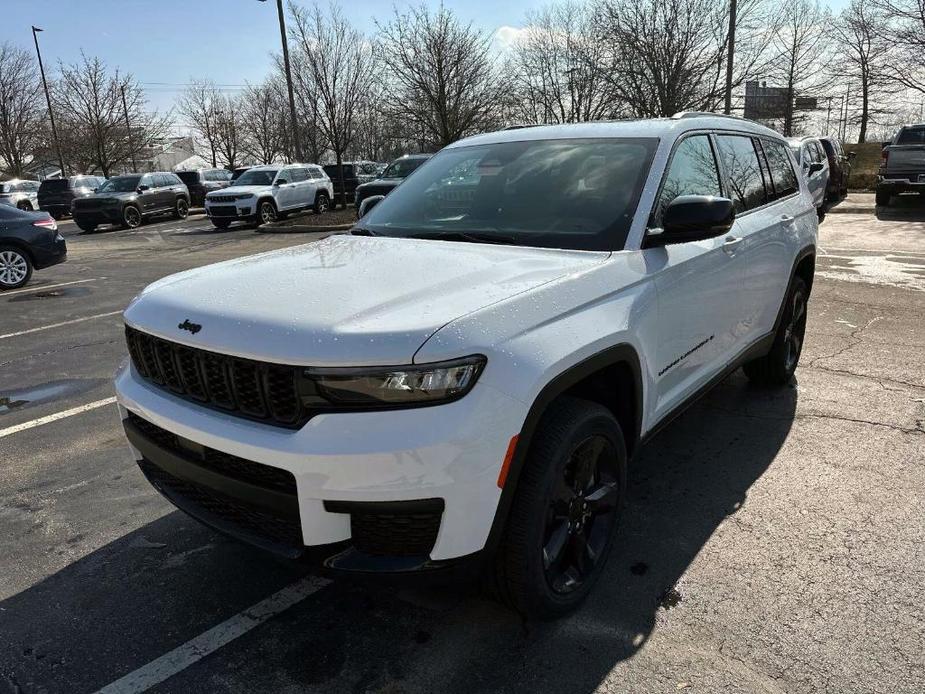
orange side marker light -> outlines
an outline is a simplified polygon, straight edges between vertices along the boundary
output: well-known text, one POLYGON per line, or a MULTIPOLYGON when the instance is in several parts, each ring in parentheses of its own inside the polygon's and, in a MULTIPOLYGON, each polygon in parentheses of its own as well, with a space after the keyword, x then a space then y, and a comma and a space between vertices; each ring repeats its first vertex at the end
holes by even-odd
POLYGON ((519 438, 519 434, 512 437, 509 443, 499 474, 497 485, 498 487, 503 489, 516 448, 519 438))

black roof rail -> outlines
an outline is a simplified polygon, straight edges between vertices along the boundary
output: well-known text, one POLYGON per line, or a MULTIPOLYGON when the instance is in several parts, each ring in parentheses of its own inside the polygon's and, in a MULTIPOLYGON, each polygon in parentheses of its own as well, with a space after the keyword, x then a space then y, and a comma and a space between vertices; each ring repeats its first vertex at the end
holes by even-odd
POLYGON ((672 119, 680 119, 700 117, 706 117, 727 118, 739 120, 749 120, 737 115, 710 112, 696 111, 681 111, 683 112, 678 112, 671 116, 672 119))

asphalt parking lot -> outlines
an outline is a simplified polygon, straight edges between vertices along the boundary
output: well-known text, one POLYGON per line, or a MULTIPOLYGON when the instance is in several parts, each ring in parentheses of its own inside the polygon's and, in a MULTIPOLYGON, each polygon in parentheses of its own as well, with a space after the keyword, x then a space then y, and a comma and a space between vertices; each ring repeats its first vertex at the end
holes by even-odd
POLYGON ((530 624, 479 596, 453 590, 410 590, 328 581, 216 534, 174 510, 144 481, 123 441, 109 377, 125 355, 119 312, 144 285, 167 274, 220 260, 310 241, 321 234, 263 234, 246 227, 217 233, 203 216, 152 223, 137 230, 81 234, 70 221, 61 225, 71 250, 68 263, 36 274, 28 288, 0 294, 0 692, 158 691, 403 692, 921 692, 925 687, 925 224, 925 200, 904 198, 875 213, 872 195, 855 194, 830 213, 823 224, 805 348, 793 387, 772 392, 750 388, 741 373, 732 376, 656 438, 631 469, 628 505, 615 550, 602 581, 577 615, 554 624, 530 624))

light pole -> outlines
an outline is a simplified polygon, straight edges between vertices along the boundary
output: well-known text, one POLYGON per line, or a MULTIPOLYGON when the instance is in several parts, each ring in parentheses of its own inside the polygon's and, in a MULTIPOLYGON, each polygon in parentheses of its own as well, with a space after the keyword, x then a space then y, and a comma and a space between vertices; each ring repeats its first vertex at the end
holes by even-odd
POLYGON ((44 70, 43 63, 37 38, 37 33, 43 31, 43 29, 32 26, 32 31, 36 49, 42 79, 45 93, 55 147, 61 169, 61 174, 62 178, 67 176, 63 157, 61 153, 50 97, 44 70))
POLYGON ((133 167, 133 173, 138 171, 135 155, 135 151, 132 146, 131 129, 125 94, 125 86, 123 83, 120 88, 125 120, 127 141, 130 151, 131 159, 133 167))
POLYGON ((733 73, 735 42, 735 28, 737 9, 737 0, 730 0, 729 5, 728 49, 726 76, 724 114, 731 115, 733 73))
MULTIPOLYGON (((290 126, 292 137, 294 154, 297 161, 301 161, 302 157, 301 146, 298 131, 292 79, 283 7, 282 0, 277 0, 278 17, 288 92, 290 115, 290 126)), ((258 0, 264 2, 267 0, 258 0)))

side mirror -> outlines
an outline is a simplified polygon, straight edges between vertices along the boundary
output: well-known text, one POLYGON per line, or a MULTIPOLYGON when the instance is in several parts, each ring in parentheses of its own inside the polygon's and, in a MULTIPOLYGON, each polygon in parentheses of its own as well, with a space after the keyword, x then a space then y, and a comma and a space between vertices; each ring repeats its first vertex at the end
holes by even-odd
POLYGON ((280 186, 288 183, 288 180, 284 178, 280 178, 282 179, 276 179, 273 184, 275 186, 280 186))
POLYGON ((810 164, 808 171, 810 175, 818 172, 823 170, 824 166, 822 162, 814 162, 810 164))
POLYGON ((885 148, 891 145, 892 143, 892 141, 885 141, 883 142, 882 143, 882 148, 885 148))
POLYGON ((849 151, 848 156, 849 160, 853 160, 857 155, 857 152, 855 151, 849 151))
POLYGON ((99 187, 96 187, 92 189, 92 191, 94 194, 99 192, 99 187))
POLYGON ((716 237, 730 231, 735 219, 735 210, 733 202, 728 198, 694 195, 685 195, 675 198, 667 207, 663 215, 661 231, 650 229, 646 238, 646 246, 651 247, 702 240, 716 237))
POLYGON ((150 189, 149 185, 142 184, 137 187, 137 192, 140 193, 144 192, 150 189))
POLYGON ((358 219, 362 217, 380 202, 384 199, 385 195, 376 195, 365 198, 360 204, 357 214, 358 219))

